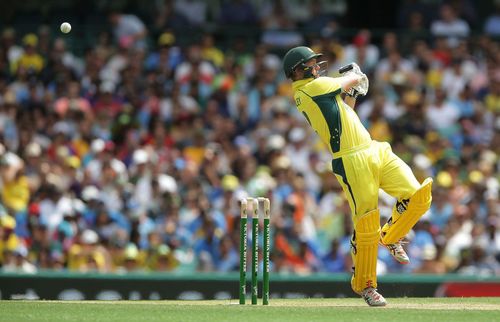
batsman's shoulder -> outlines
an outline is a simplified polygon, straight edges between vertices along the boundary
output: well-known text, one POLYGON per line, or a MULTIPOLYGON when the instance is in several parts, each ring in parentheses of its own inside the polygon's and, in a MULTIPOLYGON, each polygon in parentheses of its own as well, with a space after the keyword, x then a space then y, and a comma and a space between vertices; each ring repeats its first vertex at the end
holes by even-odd
POLYGON ((327 76, 321 76, 316 79, 308 85, 311 85, 309 86, 310 92, 314 94, 313 96, 320 94, 335 92, 340 89, 340 83, 336 78, 327 76))

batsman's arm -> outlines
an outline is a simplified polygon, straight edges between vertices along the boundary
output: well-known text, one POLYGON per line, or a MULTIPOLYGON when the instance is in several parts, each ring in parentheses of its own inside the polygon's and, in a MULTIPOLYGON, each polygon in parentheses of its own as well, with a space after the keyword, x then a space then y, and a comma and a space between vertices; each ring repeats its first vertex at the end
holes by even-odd
MULTIPOLYGON (((350 73, 345 75, 338 78, 336 79, 339 81, 342 92, 347 93, 350 91, 352 87, 358 85, 361 80, 362 80, 362 76, 352 73, 350 73)), ((347 95, 345 95, 345 100, 344 98, 345 103, 349 105, 352 108, 354 108, 356 100, 355 96, 347 95)))
POLYGON ((345 94, 344 102, 352 108, 354 109, 356 101, 356 98, 352 96, 346 95, 345 94))
POLYGON ((362 76, 356 74, 350 73, 349 74, 336 78, 339 83, 342 90, 342 92, 348 92, 351 88, 352 87, 357 85, 362 80, 362 76))

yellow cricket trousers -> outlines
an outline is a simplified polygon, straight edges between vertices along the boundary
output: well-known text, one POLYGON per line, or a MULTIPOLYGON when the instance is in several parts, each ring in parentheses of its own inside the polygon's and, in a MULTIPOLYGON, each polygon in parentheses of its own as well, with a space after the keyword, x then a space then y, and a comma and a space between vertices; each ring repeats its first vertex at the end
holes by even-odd
POLYGON ((378 202, 379 188, 383 189, 386 193, 400 200, 409 198, 420 188, 420 184, 416 178, 408 165, 392 152, 391 146, 385 142, 372 141, 368 143, 346 151, 342 151, 334 154, 332 164, 333 170, 345 193, 351 209, 353 220, 356 226, 357 217, 378 208, 378 202))

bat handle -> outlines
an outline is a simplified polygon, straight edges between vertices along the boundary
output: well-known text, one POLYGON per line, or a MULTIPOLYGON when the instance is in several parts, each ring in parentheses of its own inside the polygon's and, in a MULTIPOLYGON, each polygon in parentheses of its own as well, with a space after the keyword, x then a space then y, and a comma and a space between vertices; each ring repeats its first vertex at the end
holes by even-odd
POLYGON ((351 64, 347 64, 349 65, 344 66, 339 69, 339 73, 342 74, 348 71, 353 69, 353 65, 351 64))

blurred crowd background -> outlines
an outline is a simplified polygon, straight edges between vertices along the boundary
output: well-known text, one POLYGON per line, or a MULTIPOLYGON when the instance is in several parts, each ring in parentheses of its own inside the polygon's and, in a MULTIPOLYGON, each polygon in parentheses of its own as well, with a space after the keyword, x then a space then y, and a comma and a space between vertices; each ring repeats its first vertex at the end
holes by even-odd
MULTIPOLYGON (((304 44, 325 55, 331 76, 336 76, 339 66, 355 61, 370 78, 369 94, 357 102, 357 112, 375 140, 390 141, 394 151, 411 166, 419 180, 431 175, 435 181, 432 207, 407 237, 411 265, 397 265, 385 248, 379 248, 379 274, 394 272, 500 275, 500 214, 499 191, 500 167, 500 1, 392 1, 378 5, 346 0, 208 1, 194 0, 162 1, 93 1, 81 5, 58 1, 30 1, 2 10, 0 45, 0 270, 32 273, 41 270, 90 272, 175 271, 237 271, 239 263, 239 199, 248 196, 270 197, 272 206, 272 271, 286 273, 351 272, 349 241, 352 230, 349 206, 331 170, 331 157, 294 106, 290 84, 282 72, 281 57, 291 47, 304 44), (73 24, 73 32, 64 35, 56 29, 64 20, 73 24)), ((394 199, 381 191, 380 206, 383 223, 389 218, 394 199)))

